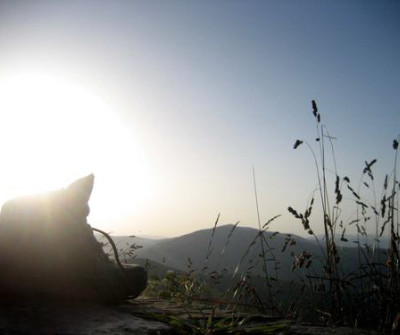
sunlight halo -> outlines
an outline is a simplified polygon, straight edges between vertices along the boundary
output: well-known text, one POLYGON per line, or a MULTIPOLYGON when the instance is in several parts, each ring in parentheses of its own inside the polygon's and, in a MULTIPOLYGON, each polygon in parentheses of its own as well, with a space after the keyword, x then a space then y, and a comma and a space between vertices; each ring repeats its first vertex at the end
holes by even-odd
POLYGON ((66 78, 40 73, 28 73, 24 72, 0 78, 0 146, 1 150, 0 191, 0 200, 1 204, 6 200, 19 195, 43 192, 64 187, 73 180, 94 172, 96 177, 95 188, 91 202, 91 208, 95 207, 98 214, 108 218, 112 215, 108 212, 128 213, 144 203, 150 193, 150 176, 146 163, 145 156, 135 138, 132 127, 128 128, 102 97, 73 81, 66 78))

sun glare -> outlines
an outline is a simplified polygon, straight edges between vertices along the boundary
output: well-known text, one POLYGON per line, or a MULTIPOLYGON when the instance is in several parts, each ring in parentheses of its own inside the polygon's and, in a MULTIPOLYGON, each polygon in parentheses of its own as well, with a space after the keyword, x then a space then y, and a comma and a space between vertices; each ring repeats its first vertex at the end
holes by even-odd
POLYGON ((150 186, 149 175, 144 156, 134 136, 102 98, 74 82, 67 79, 49 75, 24 73, 0 79, 0 144, 2 160, 0 174, 0 202, 22 194, 42 192, 63 187, 75 179, 91 173, 96 175, 95 190, 91 202, 104 215, 106 209, 122 214, 136 208, 149 196, 150 186))

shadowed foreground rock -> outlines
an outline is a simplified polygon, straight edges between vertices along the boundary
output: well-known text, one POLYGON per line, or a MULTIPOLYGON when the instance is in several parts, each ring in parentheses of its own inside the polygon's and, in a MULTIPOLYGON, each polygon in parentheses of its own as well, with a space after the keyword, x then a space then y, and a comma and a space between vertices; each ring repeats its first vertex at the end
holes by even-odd
POLYGON ((4 204, 0 214, 0 299, 19 300, 89 301, 114 302, 136 297, 145 289, 147 282, 147 272, 140 266, 131 266, 123 269, 111 262, 103 251, 101 245, 94 237, 91 226, 86 222, 89 211, 88 202, 93 188, 94 176, 90 175, 71 184, 67 188, 47 194, 17 198, 4 204))
POLYGON ((0 304, 0 334, 48 335, 52 334, 65 335, 96 335, 101 334, 105 335, 136 334, 136 335, 155 334, 161 335, 174 333, 170 327, 165 324, 140 317, 135 315, 135 310, 140 308, 140 303, 134 304, 126 303, 119 305, 109 305, 88 303, 54 302, 12 302, 5 304, 0 304))
POLYGON ((78 303, 11 302, 5 305, 0 303, 0 334, 31 335, 44 334, 73 335, 95 335, 99 334, 110 335, 135 334, 139 335, 146 334, 153 335, 192 334, 196 329, 191 330, 177 326, 176 324, 190 323, 200 325, 207 325, 211 314, 215 324, 225 320, 229 322, 232 318, 242 320, 244 317, 247 321, 237 327, 232 334, 265 334, 288 335, 378 335, 378 332, 340 327, 325 327, 313 325, 301 325, 293 321, 260 315, 238 315, 228 310, 216 310, 211 306, 190 306, 169 301, 156 300, 140 297, 139 299, 115 305, 102 305, 90 303, 78 303), (168 320, 175 320, 175 326, 168 325, 168 320))

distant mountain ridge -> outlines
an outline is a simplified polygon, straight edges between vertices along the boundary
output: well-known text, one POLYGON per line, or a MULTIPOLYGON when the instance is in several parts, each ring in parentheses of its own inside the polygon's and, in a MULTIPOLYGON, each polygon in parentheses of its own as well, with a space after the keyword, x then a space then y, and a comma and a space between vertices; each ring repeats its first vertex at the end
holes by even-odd
MULTIPOLYGON (((244 273, 250 268, 253 274, 263 276, 262 264, 260 255, 262 251, 260 244, 259 230, 253 228, 236 226, 229 224, 216 227, 214 232, 213 228, 200 230, 174 238, 157 240, 135 237, 118 236, 113 238, 119 250, 129 249, 130 245, 134 243, 143 247, 139 249, 135 249, 133 253, 142 264, 147 259, 157 266, 158 264, 163 266, 157 268, 157 274, 170 268, 182 272, 192 270, 199 272, 224 271, 232 275, 237 268, 239 274, 244 273)), ((309 270, 301 269, 292 270, 293 263, 299 255, 305 251, 313 255, 311 268, 317 273, 321 274, 323 264, 325 243, 320 239, 321 246, 314 240, 291 234, 282 234, 268 231, 263 234, 267 245, 266 250, 266 256, 269 275, 273 276, 277 275, 278 279, 290 280, 301 277, 309 270), (278 267, 276 272, 275 263, 278 267)), ((358 252, 354 244, 350 242, 339 246, 342 259, 342 266, 345 271, 351 272, 358 267, 358 252)))
MULTIPOLYGON (((367 245, 371 246, 379 244, 379 248, 386 249, 390 247, 390 238, 387 236, 380 236, 377 241, 374 236, 370 235, 368 236, 364 236, 360 234, 359 235, 353 234, 347 234, 343 237, 345 237, 345 241, 341 240, 341 235, 336 236, 335 241, 337 246, 344 247, 357 247, 359 243, 359 245, 363 246, 367 245)), ((318 239, 323 243, 325 243, 325 236, 321 234, 322 235, 317 235, 318 239)), ((310 240, 315 238, 311 237, 310 240)))
MULTIPOLYGON (((135 250, 136 257, 142 259, 148 259, 156 263, 162 264, 181 271, 187 271, 189 266, 193 269, 200 271, 206 267, 208 271, 220 271, 225 270, 229 273, 233 273, 247 252, 247 256, 243 261, 238 272, 245 271, 249 264, 249 259, 260 260, 259 255, 261 251, 258 240, 251 246, 253 242, 259 234, 258 229, 229 225, 217 226, 213 234, 213 229, 205 229, 173 238, 158 240, 153 240, 136 237, 132 238, 126 237, 113 237, 119 249, 129 247, 129 243, 143 244, 143 248, 135 250)), ((316 254, 321 254, 317 244, 299 236, 292 235, 293 245, 287 244, 287 252, 281 252, 289 235, 266 232, 265 238, 272 252, 267 252, 267 259, 275 258, 281 265, 279 271, 286 277, 294 277, 290 270, 293 259, 291 252, 297 255, 306 250, 316 254)), ((254 267, 254 272, 261 275, 262 269, 260 264, 254 267)), ((270 268, 274 268, 274 262, 270 261, 270 268)))

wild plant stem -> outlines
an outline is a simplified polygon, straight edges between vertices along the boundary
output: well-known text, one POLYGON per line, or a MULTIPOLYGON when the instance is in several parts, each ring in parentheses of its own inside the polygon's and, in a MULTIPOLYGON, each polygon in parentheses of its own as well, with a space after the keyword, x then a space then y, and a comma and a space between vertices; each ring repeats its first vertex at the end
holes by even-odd
MULTIPOLYGON (((264 239, 262 237, 260 240, 261 246, 262 258, 263 266, 263 270, 265 277, 265 281, 266 289, 271 300, 272 304, 271 305, 273 311, 275 308, 274 298, 271 289, 269 281, 269 277, 266 259, 266 255, 264 243, 264 239)), ((253 164, 252 169, 253 183, 255 199, 256 209, 257 213, 257 217, 259 229, 259 234, 264 234, 264 232, 261 225, 261 221, 260 214, 258 198, 257 187, 255 169, 253 164)))

